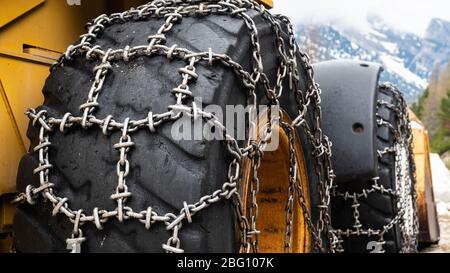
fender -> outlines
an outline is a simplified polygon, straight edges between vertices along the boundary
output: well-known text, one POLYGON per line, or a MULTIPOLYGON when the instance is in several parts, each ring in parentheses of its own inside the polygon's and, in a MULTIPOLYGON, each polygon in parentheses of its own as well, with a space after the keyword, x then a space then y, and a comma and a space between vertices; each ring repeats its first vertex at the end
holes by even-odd
POLYGON ((332 142, 332 162, 336 177, 336 182, 340 183, 353 180, 370 179, 377 176, 376 126, 376 103, 379 77, 383 69, 380 64, 365 62, 345 60, 321 62, 314 65, 315 78, 322 92, 322 101, 321 105, 323 118, 322 124, 324 132, 332 142))

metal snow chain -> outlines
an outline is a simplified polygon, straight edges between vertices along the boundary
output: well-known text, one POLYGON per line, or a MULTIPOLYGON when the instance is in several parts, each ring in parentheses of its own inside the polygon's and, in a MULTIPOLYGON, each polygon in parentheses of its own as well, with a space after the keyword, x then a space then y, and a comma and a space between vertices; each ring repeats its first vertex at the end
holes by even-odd
POLYGON ((298 170, 298 164, 296 156, 295 141, 295 128, 290 124, 283 122, 281 126, 287 133, 289 140, 289 154, 290 162, 289 179, 288 202, 286 208, 286 217, 285 240, 285 253, 291 253, 292 235, 293 214, 295 199, 301 208, 310 233, 314 239, 314 241, 319 241, 321 240, 320 236, 312 223, 310 211, 307 205, 307 203, 304 189, 303 188, 302 183, 299 183, 298 170))
POLYGON ((379 86, 379 92, 383 92, 393 94, 395 98, 400 105, 396 106, 391 103, 381 100, 377 102, 377 107, 385 107, 393 111, 396 116, 397 122, 395 126, 389 121, 383 119, 377 114, 377 125, 380 127, 386 127, 394 134, 394 146, 378 151, 378 159, 381 160, 387 155, 391 155, 395 157, 396 189, 385 188, 383 185, 379 184, 379 177, 372 178, 372 186, 359 192, 339 192, 339 186, 333 186, 332 195, 335 198, 341 198, 345 200, 353 200, 352 206, 354 214, 354 224, 352 229, 340 230, 342 229, 333 230, 337 234, 338 240, 336 246, 338 252, 346 251, 341 244, 345 241, 344 237, 359 236, 378 236, 377 247, 377 251, 384 252, 384 246, 386 243, 383 236, 397 225, 401 233, 402 241, 402 247, 401 252, 417 252, 418 224, 416 205, 417 194, 415 187, 416 184, 412 145, 412 131, 408 116, 406 103, 400 92, 393 85, 386 83, 379 86), (389 195, 396 201, 397 213, 391 221, 381 229, 374 229, 363 227, 359 220, 359 209, 361 199, 367 199, 371 194, 378 194, 385 195, 389 195))
MULTIPOLYGON (((28 110, 27 114, 35 127, 39 128, 39 143, 33 150, 39 154, 39 165, 33 172, 39 176, 40 186, 36 188, 28 186, 25 192, 18 195, 14 202, 35 204, 39 196, 53 204, 53 216, 63 214, 73 223, 74 227, 71 237, 66 241, 71 252, 80 252, 82 243, 86 241, 82 231, 83 225, 91 223, 101 230, 110 219, 115 218, 121 221, 138 220, 149 231, 154 224, 162 223, 173 234, 162 247, 166 252, 183 253, 179 236, 183 224, 191 223, 197 213, 220 201, 231 200, 234 207, 238 225, 241 231, 241 252, 258 251, 258 232, 257 228, 258 206, 256 201, 259 188, 257 170, 263 155, 263 150, 270 141, 274 127, 278 124, 278 120, 270 120, 260 141, 241 147, 214 115, 198 108, 195 102, 187 103, 187 99, 193 99, 193 94, 188 87, 198 79, 196 65, 211 66, 221 64, 235 73, 242 81, 251 106, 257 109, 256 85, 260 83, 270 105, 278 106, 284 81, 288 78, 290 91, 295 93, 298 115, 289 126, 291 133, 295 127, 302 129, 312 147, 319 194, 319 218, 313 223, 305 202, 305 196, 295 177, 296 162, 292 161, 290 168, 292 176, 290 180, 295 191, 290 190, 290 196, 296 193, 298 202, 302 208, 311 231, 315 250, 319 252, 333 252, 338 238, 331 228, 329 211, 330 195, 334 175, 331 169, 331 144, 321 130, 320 90, 314 80, 314 74, 308 55, 298 50, 292 25, 286 17, 272 15, 261 5, 251 0, 211 0, 207 1, 185 0, 155 0, 137 8, 108 16, 103 14, 89 23, 87 34, 81 35, 78 44, 71 45, 52 68, 60 67, 77 57, 99 62, 94 69, 94 80, 85 103, 80 106, 81 115, 67 113, 60 117, 51 117, 46 111, 28 110), (127 177, 131 171, 128 157, 135 145, 132 137, 137 131, 146 130, 151 134, 155 133, 162 124, 180 119, 184 115, 196 120, 200 118, 215 126, 225 137, 224 141, 229 152, 233 157, 228 169, 228 181, 213 193, 202 197, 197 203, 191 204, 184 202, 179 212, 160 214, 151 207, 136 211, 127 205, 127 200, 133 196, 128 190, 127 177), (114 147, 118 152, 117 171, 117 187, 111 198, 116 204, 116 209, 109 211, 99 208, 94 208, 91 215, 70 208, 68 198, 58 196, 53 189, 54 185, 48 180, 52 167, 49 159, 50 137, 57 130, 62 133, 77 128, 81 129, 96 128, 107 136, 119 131, 121 135, 114 147), (138 57, 150 57, 158 56, 185 61, 187 65, 179 69, 182 80, 171 92, 176 99, 176 104, 168 106, 168 112, 150 114, 137 120, 126 118, 119 121, 111 115, 101 120, 95 116, 96 110, 101 106, 98 101, 106 78, 112 71, 114 62, 129 62, 138 57), (226 15, 242 19, 248 29, 252 51, 252 70, 248 71, 226 54, 215 53, 212 49, 204 52, 196 52, 173 45, 167 46, 167 36, 175 25, 182 23, 183 17, 205 16, 226 15), (148 36, 148 44, 132 47, 103 49, 94 42, 111 25, 152 19, 164 19, 164 23, 155 34, 148 36), (263 67, 257 27, 252 18, 247 12, 251 10, 258 12, 273 28, 280 61, 275 85, 271 86, 263 67), (249 213, 243 206, 238 186, 242 179, 242 160, 247 157, 252 159, 253 178, 251 184, 252 202, 249 213), (307 71, 307 90, 299 90, 299 64, 307 71), (290 45, 285 45, 281 23, 287 30, 290 45), (307 114, 313 117, 313 123, 305 120, 307 114), (324 238, 331 243, 323 243, 324 238), (299 55, 301 62, 296 63, 299 55)), ((289 251, 291 217, 287 217, 285 250, 289 251)), ((291 144, 291 154, 296 152, 291 144)))
POLYGON ((402 121, 400 124, 399 128, 405 135, 404 142, 400 144, 399 149, 402 157, 397 162, 402 164, 397 168, 404 174, 400 178, 402 182, 401 194, 401 202, 406 211, 403 220, 405 222, 402 228, 402 234, 405 243, 404 245, 403 252, 417 252, 419 228, 418 212, 417 208, 416 169, 413 150, 413 138, 410 120, 408 115, 406 102, 400 92, 394 85, 386 84, 384 88, 391 91, 399 102, 401 103, 401 108, 399 112, 399 116, 402 121), (409 161, 409 165, 404 163, 409 161))

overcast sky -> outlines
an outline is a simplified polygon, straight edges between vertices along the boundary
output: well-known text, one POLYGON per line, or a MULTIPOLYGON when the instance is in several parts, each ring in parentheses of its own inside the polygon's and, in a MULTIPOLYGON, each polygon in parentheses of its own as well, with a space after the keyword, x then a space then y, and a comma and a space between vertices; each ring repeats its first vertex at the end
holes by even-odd
POLYGON ((282 13, 289 16, 294 22, 305 22, 312 23, 337 21, 349 25, 359 27, 363 29, 366 27, 365 20, 368 14, 374 14, 379 15, 386 20, 389 24, 398 28, 422 35, 426 29, 430 20, 435 17, 445 19, 450 21, 450 0, 274 0, 275 9, 274 13, 282 13))

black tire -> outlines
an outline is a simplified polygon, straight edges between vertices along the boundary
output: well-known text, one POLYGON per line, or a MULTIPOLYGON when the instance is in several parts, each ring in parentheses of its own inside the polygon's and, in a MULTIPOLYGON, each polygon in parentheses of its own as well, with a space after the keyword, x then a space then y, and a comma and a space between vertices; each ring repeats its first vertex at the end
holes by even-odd
MULTIPOLYGON (((136 146, 131 153, 131 172, 129 178, 129 190, 135 195, 127 202, 131 207, 144 209, 149 206, 161 213, 178 212, 184 201, 196 202, 203 196, 220 188, 226 179, 230 158, 222 141, 176 141, 171 138, 170 128, 167 124, 159 128, 157 133, 139 132, 132 136, 136 146)), ((56 133, 51 135, 50 160, 54 166, 50 179, 59 195, 68 197, 71 207, 92 211, 95 206, 113 210, 115 204, 109 198, 117 183, 116 173, 117 152, 111 148, 120 136, 116 135, 105 137, 99 131, 76 129, 64 134, 56 133)), ((156 113, 165 112, 174 101, 169 91, 179 83, 178 69, 187 64, 175 60, 169 61, 163 57, 143 58, 139 57, 127 63, 119 63, 108 76, 99 99, 100 107, 96 116, 105 117, 110 114, 120 120, 145 116, 150 110, 156 113)), ((212 15, 198 18, 187 17, 168 34, 167 45, 174 44, 196 51, 212 49, 216 52, 226 53, 250 71, 251 65, 251 47, 247 28, 242 20, 236 17, 212 15)), ((51 217, 51 204, 40 198, 35 206, 21 205, 17 210, 14 223, 14 244, 17 252, 67 252, 65 240, 70 236, 73 225, 63 216, 51 217)), ((186 252, 237 252, 239 248, 238 230, 231 202, 219 202, 196 216, 192 224, 184 225, 180 235, 182 247, 186 252)), ((155 225, 149 232, 139 223, 132 221, 121 223, 112 219, 101 232, 91 224, 82 228, 87 240, 82 246, 82 252, 163 252, 161 246, 171 235, 163 225, 155 225)), ((45 102, 38 110, 47 110, 50 116, 61 116, 68 112, 79 113, 79 105, 85 102, 91 83, 94 64, 76 56, 73 61, 55 69, 48 78, 44 88, 45 102)), ((191 88, 196 97, 202 97, 204 105, 215 104, 220 106, 246 104, 246 97, 242 83, 229 69, 222 66, 206 67, 198 66, 199 79, 191 88)), ((97 42, 104 48, 123 48, 127 45, 146 44, 149 33, 155 33, 162 24, 161 20, 129 22, 108 27, 97 42)), ((275 80, 278 61, 272 27, 255 12, 249 12, 258 27, 265 71, 271 81, 275 80)), ((21 161, 18 173, 17 188, 23 192, 29 184, 39 186, 38 176, 32 174, 38 163, 36 153, 30 151, 21 161)), ((316 189, 317 183, 310 146, 303 133, 299 131, 307 163, 313 220, 317 219, 318 194, 316 189)), ((297 114, 293 92, 286 91, 280 101, 285 111, 293 118, 297 114)), ((34 148, 38 140, 38 130, 30 124, 28 135, 34 148)), ((306 90, 304 67, 300 68, 301 90, 306 90)))
MULTIPOLYGON (((374 181, 350 181, 339 184, 336 191, 341 194, 332 196, 332 212, 333 228, 341 231, 341 251, 361 253, 365 252, 376 253, 380 252, 395 253, 406 251, 416 251, 416 234, 405 234, 401 227, 405 224, 405 219, 401 219, 391 228, 387 230, 381 241, 379 235, 370 235, 366 233, 348 235, 344 232, 348 230, 356 231, 355 225, 354 204, 353 195, 362 193, 373 189, 374 181), (341 193, 348 193, 351 197, 345 198, 341 193), (383 244, 376 244, 383 241, 383 244)), ((367 194, 367 197, 361 196, 358 200, 359 205, 357 208, 359 212, 360 230, 366 232, 370 230, 382 230, 392 222, 401 212, 404 208, 398 203, 399 199, 393 195, 388 193, 389 189, 394 191, 400 188, 397 184, 396 153, 381 153, 378 157, 378 184, 387 190, 383 193, 378 190, 367 194)), ((401 117, 407 112, 405 103, 401 93, 394 87, 390 85, 381 85, 378 90, 377 101, 377 120, 382 120, 384 124, 378 124, 376 140, 377 150, 380 152, 395 146, 399 141, 395 134, 400 134, 400 140, 408 144, 409 154, 407 158, 408 168, 412 187, 408 189, 413 201, 414 218, 409 220, 414 221, 414 227, 417 228, 416 217, 414 163, 411 153, 411 140, 406 139, 412 136, 408 120, 401 117), (390 123, 394 128, 388 128, 390 123)))

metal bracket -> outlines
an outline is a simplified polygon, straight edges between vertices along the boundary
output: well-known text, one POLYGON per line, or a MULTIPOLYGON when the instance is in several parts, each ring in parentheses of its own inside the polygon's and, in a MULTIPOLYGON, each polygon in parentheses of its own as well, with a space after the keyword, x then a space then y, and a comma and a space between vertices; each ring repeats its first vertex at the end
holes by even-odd
POLYGON ((370 179, 377 176, 376 125, 376 104, 379 76, 383 69, 380 64, 346 60, 321 62, 314 65, 315 78, 322 91, 323 127, 324 132, 330 139, 332 143, 332 161, 337 183, 359 179, 370 179))

